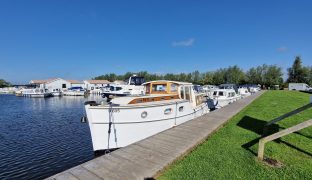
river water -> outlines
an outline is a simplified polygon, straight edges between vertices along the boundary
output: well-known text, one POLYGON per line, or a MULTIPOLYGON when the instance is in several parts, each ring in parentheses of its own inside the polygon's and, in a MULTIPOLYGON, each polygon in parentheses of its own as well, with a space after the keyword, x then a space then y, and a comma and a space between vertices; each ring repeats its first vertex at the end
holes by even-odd
POLYGON ((88 100, 101 100, 101 96, 77 97, 62 97, 40 98, 31 98, 17 97, 13 95, 0 95, 0 179, 40 179, 45 178, 94 158, 90 133, 88 125, 80 122, 80 118, 85 114, 83 103, 88 100))

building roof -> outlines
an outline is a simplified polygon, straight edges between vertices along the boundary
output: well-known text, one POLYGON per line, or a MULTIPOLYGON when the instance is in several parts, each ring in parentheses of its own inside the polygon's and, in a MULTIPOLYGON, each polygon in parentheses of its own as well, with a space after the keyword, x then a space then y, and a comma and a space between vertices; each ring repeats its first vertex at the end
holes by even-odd
POLYGON ((107 80, 106 80, 86 80, 88 83, 93 84, 107 84, 111 82, 107 80))
POLYGON ((54 81, 60 78, 49 78, 51 79, 41 80, 32 80, 31 79, 30 84, 42 84, 54 81))
POLYGON ((83 82, 76 80, 65 80, 72 84, 82 84, 83 82))

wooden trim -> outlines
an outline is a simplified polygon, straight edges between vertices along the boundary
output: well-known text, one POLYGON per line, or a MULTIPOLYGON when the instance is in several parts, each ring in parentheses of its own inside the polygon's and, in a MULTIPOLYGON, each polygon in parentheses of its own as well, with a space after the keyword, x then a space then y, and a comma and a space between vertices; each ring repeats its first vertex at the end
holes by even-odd
POLYGON ((137 104, 142 103, 153 102, 162 101, 166 100, 179 99, 179 96, 177 95, 173 95, 169 96, 164 96, 152 97, 138 98, 134 99, 127 104, 137 104))

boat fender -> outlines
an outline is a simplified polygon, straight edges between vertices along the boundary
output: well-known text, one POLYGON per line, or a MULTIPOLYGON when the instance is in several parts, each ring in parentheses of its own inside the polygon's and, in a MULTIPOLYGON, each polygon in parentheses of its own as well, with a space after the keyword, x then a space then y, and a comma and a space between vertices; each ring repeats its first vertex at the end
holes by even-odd
POLYGON ((83 104, 86 105, 94 106, 97 105, 96 101, 87 101, 83 104))
POLYGON ((218 99, 214 99, 216 100, 216 104, 213 105, 216 107, 217 107, 218 103, 218 99))
POLYGON ((81 118, 81 123, 86 123, 88 120, 89 119, 85 116, 84 116, 82 117, 81 118))

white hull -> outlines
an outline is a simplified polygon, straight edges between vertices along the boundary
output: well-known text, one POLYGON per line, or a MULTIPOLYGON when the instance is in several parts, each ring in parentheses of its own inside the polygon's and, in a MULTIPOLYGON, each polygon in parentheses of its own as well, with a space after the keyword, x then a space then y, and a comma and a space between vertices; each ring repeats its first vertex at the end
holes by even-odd
POLYGON ((23 93, 22 96, 27 97, 32 97, 36 98, 45 97, 50 97, 51 95, 51 93, 23 93))
POLYGON ((66 96, 84 96, 85 94, 85 92, 83 91, 67 91, 63 92, 63 95, 66 96))
POLYGON ((53 92, 51 93, 53 97, 57 97, 62 96, 62 93, 60 92, 53 92))
POLYGON ((114 106, 110 108, 109 106, 94 106, 86 105, 85 107, 91 134, 94 151, 108 149, 123 147, 141 140, 165 130, 177 125, 178 125, 209 112, 208 107, 206 103, 202 104, 195 109, 193 109, 190 103, 185 100, 180 101, 172 101, 159 105, 149 105, 129 107, 123 106, 114 106), (111 134, 108 133, 110 120, 112 122, 111 127, 111 134), (141 116, 144 111, 148 114, 144 119, 141 116), (171 113, 167 114, 164 113, 167 109, 171 109, 171 113), (181 111, 180 107, 184 109, 181 111), (112 112, 110 117, 110 112, 112 112))

